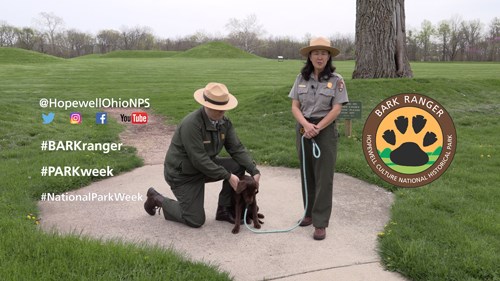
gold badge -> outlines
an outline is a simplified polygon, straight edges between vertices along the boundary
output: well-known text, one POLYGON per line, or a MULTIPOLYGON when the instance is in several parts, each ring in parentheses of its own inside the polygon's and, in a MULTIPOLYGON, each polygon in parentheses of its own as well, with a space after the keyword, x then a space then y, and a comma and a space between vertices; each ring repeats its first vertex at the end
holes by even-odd
POLYGON ((327 88, 331 89, 333 86, 334 85, 330 82, 327 83, 327 88))

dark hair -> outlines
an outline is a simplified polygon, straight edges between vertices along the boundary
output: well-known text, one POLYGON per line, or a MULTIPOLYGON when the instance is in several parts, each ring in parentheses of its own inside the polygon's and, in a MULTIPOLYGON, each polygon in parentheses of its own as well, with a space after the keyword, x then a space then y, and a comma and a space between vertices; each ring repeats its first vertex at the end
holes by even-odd
MULTIPOLYGON (((335 72, 336 68, 332 63, 332 57, 330 56, 323 70, 319 75, 319 81, 320 83, 323 79, 327 80, 331 77, 333 72, 335 72)), ((314 69, 314 67, 309 57, 309 55, 304 66, 301 70, 302 77, 307 81, 309 80, 311 73, 313 73, 314 69)))

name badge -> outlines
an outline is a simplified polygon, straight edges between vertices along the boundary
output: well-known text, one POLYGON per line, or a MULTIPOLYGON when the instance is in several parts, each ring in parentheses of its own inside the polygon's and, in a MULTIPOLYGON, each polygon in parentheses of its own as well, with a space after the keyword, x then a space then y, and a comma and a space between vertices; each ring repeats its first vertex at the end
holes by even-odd
POLYGON ((306 88, 307 86, 303 84, 299 84, 298 87, 301 88, 306 88))

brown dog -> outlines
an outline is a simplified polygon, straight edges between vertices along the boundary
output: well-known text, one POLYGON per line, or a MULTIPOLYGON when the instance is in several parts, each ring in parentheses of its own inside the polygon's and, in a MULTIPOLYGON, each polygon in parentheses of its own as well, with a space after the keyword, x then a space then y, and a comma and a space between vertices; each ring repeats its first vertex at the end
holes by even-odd
POLYGON ((237 190, 241 193, 234 193, 235 213, 235 225, 232 231, 233 235, 239 233, 242 216, 246 207, 248 207, 248 214, 253 221, 254 228, 259 229, 261 228, 259 217, 265 217, 262 215, 259 216, 258 212, 258 208, 256 200, 256 195, 258 192, 258 183, 251 176, 245 175, 240 179, 237 190))

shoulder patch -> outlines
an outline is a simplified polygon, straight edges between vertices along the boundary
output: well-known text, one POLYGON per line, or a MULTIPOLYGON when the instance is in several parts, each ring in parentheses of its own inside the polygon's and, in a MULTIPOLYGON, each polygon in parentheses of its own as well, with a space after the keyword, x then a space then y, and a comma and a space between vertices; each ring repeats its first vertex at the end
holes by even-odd
POLYGON ((337 87, 341 93, 343 91, 345 87, 344 80, 342 79, 338 79, 337 82, 337 87))

